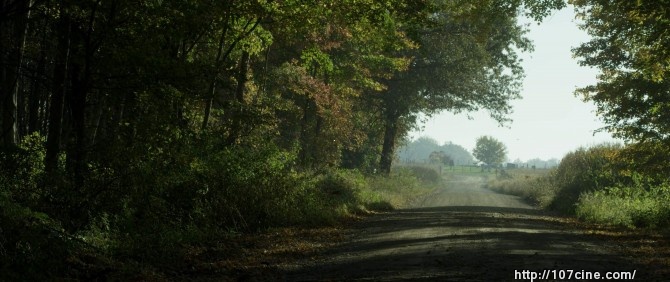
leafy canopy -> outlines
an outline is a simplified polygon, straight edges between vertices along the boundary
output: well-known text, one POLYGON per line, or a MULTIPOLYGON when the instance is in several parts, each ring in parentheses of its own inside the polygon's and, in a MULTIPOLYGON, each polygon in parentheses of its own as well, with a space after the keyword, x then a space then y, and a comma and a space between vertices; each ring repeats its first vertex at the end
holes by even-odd
POLYGON ((598 83, 577 90, 576 94, 581 95, 584 100, 594 102, 597 107, 597 112, 607 124, 605 128, 618 137, 636 141, 656 140, 670 141, 670 48, 670 1, 666 0, 655 1, 597 0, 573 0, 578 17, 584 20, 580 27, 587 31, 593 38, 572 51, 581 59, 581 65, 598 68, 600 72, 598 83))
POLYGON ((499 165, 505 160, 507 152, 506 151, 506 146, 501 142, 492 137, 488 136, 483 136, 478 138, 476 142, 476 146, 473 151, 473 155, 479 160, 489 165, 499 165))

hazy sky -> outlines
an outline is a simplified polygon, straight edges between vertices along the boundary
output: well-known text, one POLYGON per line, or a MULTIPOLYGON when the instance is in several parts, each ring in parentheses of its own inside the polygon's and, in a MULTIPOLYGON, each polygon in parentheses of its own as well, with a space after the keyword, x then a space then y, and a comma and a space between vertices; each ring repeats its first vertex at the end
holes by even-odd
POLYGON ((576 59, 572 58, 571 48, 589 40, 589 36, 578 28, 574 20, 574 9, 570 6, 549 16, 539 25, 532 23, 528 37, 534 41, 535 52, 522 55, 526 76, 522 93, 522 99, 513 101, 514 112, 511 116, 513 122, 502 128, 484 111, 469 114, 474 119, 469 121, 465 113, 456 115, 446 112, 435 116, 424 123, 424 130, 409 134, 414 139, 424 135, 436 139, 439 143, 452 142, 472 151, 479 136, 490 135, 506 144, 508 151, 508 158, 513 161, 518 158, 524 161, 534 158, 548 159, 555 158, 559 159, 568 152, 583 146, 615 141, 608 132, 594 134, 594 130, 604 126, 595 113, 595 105, 583 102, 572 94, 576 88, 592 84, 596 81, 596 70, 579 66, 576 59))

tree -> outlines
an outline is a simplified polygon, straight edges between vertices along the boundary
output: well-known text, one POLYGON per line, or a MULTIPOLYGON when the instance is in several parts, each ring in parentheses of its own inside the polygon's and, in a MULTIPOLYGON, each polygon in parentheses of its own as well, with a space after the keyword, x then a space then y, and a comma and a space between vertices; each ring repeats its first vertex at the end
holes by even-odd
POLYGON ((463 147, 459 145, 449 142, 441 146, 441 150, 445 151, 453 160, 455 164, 463 165, 464 164, 472 164, 474 160, 470 152, 463 147))
POLYGON ((427 24, 409 25, 406 30, 411 39, 415 41, 419 48, 403 51, 413 60, 407 71, 399 72, 387 81, 387 89, 378 96, 385 130, 380 161, 380 170, 386 173, 390 172, 397 139, 401 137, 416 123, 417 117, 420 113, 428 116, 446 110, 458 113, 464 111, 488 110, 493 118, 501 123, 508 121, 507 115, 511 112, 509 100, 518 99, 523 73, 517 53, 532 50, 532 43, 524 36, 526 29, 517 22, 517 16, 524 12, 539 21, 550 9, 562 7, 563 1, 495 1, 481 0, 474 3, 470 1, 430 1, 432 10, 426 20, 427 24))
POLYGON ((468 151, 462 146, 449 142, 442 145, 438 145, 438 141, 432 138, 423 136, 425 137, 420 137, 413 141, 401 147, 398 151, 398 159, 402 162, 413 162, 430 160, 430 156, 432 152, 442 152, 451 158, 454 164, 462 165, 463 164, 472 164, 473 158, 469 151, 468 151))
POLYGON ((30 9, 31 1, 4 0, 0 2, 0 16, 2 16, 0 22, 0 148, 7 146, 11 147, 16 145, 18 141, 17 114, 17 101, 20 88, 19 84, 25 43, 25 36, 30 9))
POLYGON ((443 151, 433 151, 429 156, 431 163, 436 164, 452 166, 454 165, 454 162, 452 158, 443 151))
POLYGON ((598 83, 577 90, 576 94, 582 96, 584 100, 594 102, 597 107, 597 114, 601 116, 607 125, 604 129, 612 132, 614 136, 636 141, 659 140, 670 143, 670 53, 667 48, 670 44, 670 1, 666 0, 657 1, 595 0, 573 0, 578 17, 583 20, 581 27, 591 35, 593 39, 572 50, 574 54, 581 58, 580 65, 598 68, 600 72, 598 83))
POLYGON ((488 136, 483 136, 478 138, 476 142, 476 146, 473 151, 473 155, 479 160, 489 165, 500 165, 505 160, 507 152, 506 151, 506 146, 501 142, 492 137, 488 136))
MULTIPOLYGON (((523 4, 535 13, 530 3, 550 3, 558 0, 515 0, 509 6, 501 1, 381 0, 327 0, 308 6, 301 1, 147 1, 94 0, 34 1, 0 0, 0 149, 22 143, 31 132, 41 135, 33 140, 45 140, 42 161, 45 174, 43 199, 26 201, 37 211, 56 214, 71 232, 84 227, 98 212, 120 210, 120 205, 176 195, 159 186, 143 191, 143 182, 128 176, 143 175, 143 167, 165 166, 154 170, 169 173, 172 167, 185 167, 221 150, 250 150, 272 148, 295 157, 294 168, 317 169, 341 166, 372 171, 380 162, 389 169, 396 143, 415 124, 419 113, 431 114, 444 109, 456 111, 486 108, 502 119, 509 109, 507 100, 515 98, 518 79, 515 51, 529 47, 515 18, 523 4), (46 210, 51 202, 67 209, 46 210)), ((434 144, 421 158, 425 160, 432 151, 444 151, 456 161, 467 153, 454 154, 434 144)), ((136 213, 142 214, 151 208, 143 205, 136 213)))
POLYGON ((299 151, 298 164, 302 167, 336 166, 341 161, 346 167, 367 166, 378 158, 379 113, 372 104, 371 97, 386 87, 382 82, 395 72, 405 69, 410 60, 400 53, 388 52, 388 50, 403 50, 414 46, 400 29, 401 19, 411 17, 410 12, 417 12, 411 8, 421 1, 399 1, 395 0, 375 1, 332 1, 323 1, 318 5, 304 5, 300 2, 289 5, 292 1, 286 1, 286 8, 272 18, 276 23, 269 29, 278 35, 269 50, 266 59, 272 66, 269 71, 266 96, 281 97, 281 101, 275 104, 277 116, 280 120, 278 143, 284 147, 299 151))
POLYGON ((422 161, 426 161, 429 157, 431 153, 440 149, 438 141, 429 137, 423 136, 412 141, 401 147, 398 151, 398 158, 402 161, 411 162, 422 161))

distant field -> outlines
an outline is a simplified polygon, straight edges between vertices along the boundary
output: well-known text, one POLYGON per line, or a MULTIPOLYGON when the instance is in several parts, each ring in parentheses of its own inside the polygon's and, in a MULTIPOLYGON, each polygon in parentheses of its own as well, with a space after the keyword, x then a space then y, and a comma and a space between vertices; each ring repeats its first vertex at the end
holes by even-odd
POLYGON ((439 172, 440 171, 444 173, 449 172, 472 172, 481 173, 482 169, 477 166, 473 166, 457 165, 452 167, 448 166, 424 163, 403 163, 396 166, 401 167, 410 167, 414 166, 419 167, 425 167, 429 168, 434 169, 439 172))
POLYGON ((495 169, 482 169, 481 167, 472 165, 468 166, 464 165, 448 166, 441 166, 433 164, 421 163, 414 163, 408 164, 404 163, 396 165, 399 167, 409 167, 413 166, 430 168, 435 170, 445 176, 452 175, 461 175, 465 174, 470 175, 496 175, 501 173, 505 173, 513 178, 530 178, 530 177, 535 178, 546 175, 552 170, 550 169, 534 169, 526 168, 504 169, 496 171, 495 169))

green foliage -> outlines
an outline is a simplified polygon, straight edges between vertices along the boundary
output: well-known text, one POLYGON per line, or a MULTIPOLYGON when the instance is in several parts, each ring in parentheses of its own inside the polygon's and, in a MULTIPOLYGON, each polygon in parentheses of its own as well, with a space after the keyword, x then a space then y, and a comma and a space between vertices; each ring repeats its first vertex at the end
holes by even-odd
POLYGON ((438 151, 442 151, 453 160, 455 165, 471 165, 474 161, 472 155, 466 149, 459 145, 451 143, 446 143, 440 146, 437 141, 428 137, 421 137, 404 145, 398 151, 398 157, 400 161, 408 163, 425 162, 429 160, 431 152, 438 151))
POLYGON ((372 210, 404 206, 439 183, 441 177, 430 169, 395 170, 389 178, 357 172, 374 172, 385 142, 384 125, 393 125, 392 141, 403 136, 417 122, 416 115, 421 111, 491 109, 499 121, 509 110, 508 100, 517 97, 520 75, 516 52, 530 47, 515 19, 524 2, 540 18, 554 0, 522 1, 509 6, 491 0, 471 4, 437 1, 327 0, 315 5, 289 1, 35 1, 29 9, 14 9, 0 26, 0 46, 9 48, 11 60, 0 63, 0 85, 15 92, 16 99, 0 99, 1 129, 13 128, 0 143, 0 220, 0 253, 10 281, 34 271, 36 278, 68 276, 90 281, 74 265, 102 258, 120 261, 125 265, 149 265, 158 271, 171 267, 183 271, 185 247, 220 240, 226 234, 252 232, 278 226, 328 224, 372 210), (6 141, 16 134, 20 142, 6 141))
POLYGON ((513 170, 507 170, 504 175, 502 174, 497 177, 490 179, 486 185, 487 188, 496 191, 507 194, 518 196, 535 205, 542 208, 548 208, 556 196, 556 187, 554 181, 555 171, 549 170, 540 170, 517 169, 513 170))
POLYGON ((437 164, 449 166, 453 166, 454 164, 454 160, 443 151, 433 151, 429 156, 430 162, 434 164, 437 164))
POLYGON ((366 209, 364 200, 362 196, 363 191, 369 189, 366 180, 363 175, 355 171, 338 170, 328 172, 320 177, 315 186, 321 194, 320 198, 325 199, 325 205, 329 207, 334 211, 338 212, 340 217, 364 213, 366 209))
POLYGON ((372 192, 376 193, 378 198, 376 206, 382 205, 386 209, 412 207, 416 202, 429 194, 439 187, 441 180, 437 180, 435 176, 437 174, 433 169, 414 167, 410 168, 402 167, 395 167, 388 176, 376 175, 369 178, 370 187, 372 192))
POLYGON ((425 183, 434 184, 432 185, 440 183, 442 179, 438 171, 437 171, 433 168, 426 167, 422 166, 410 166, 404 169, 407 169, 415 176, 420 180, 425 183))
POLYGON ((48 204, 46 197, 50 196, 49 190, 42 188, 43 176, 44 147, 42 145, 44 138, 35 133, 24 139, 17 149, 0 151, 0 208, 0 273, 0 280, 14 281, 21 280, 36 280, 51 279, 68 271, 68 267, 62 259, 54 261, 54 257, 65 258, 72 252, 80 247, 76 242, 69 241, 59 221, 54 219, 47 214, 36 210, 48 204))
POLYGON ((507 154, 505 145, 501 142, 492 137, 488 136, 483 136, 478 138, 476 142, 476 146, 473 150, 473 155, 479 160, 489 165, 500 165, 505 159, 507 154))
POLYGON ((640 142, 628 145, 619 153, 619 162, 626 165, 624 166, 620 165, 620 170, 623 175, 630 176, 634 173, 640 174, 651 179, 662 180, 670 174, 670 147, 661 142, 655 141, 651 141, 649 142, 640 142))
POLYGON ((617 145, 599 145, 588 149, 582 148, 568 154, 564 157, 554 173, 554 184, 556 187, 556 195, 551 203, 550 208, 569 214, 574 214, 575 204, 582 193, 592 191, 597 191, 611 186, 620 181, 620 176, 615 168, 617 163, 617 153, 620 151, 621 147, 617 145))
POLYGON ((670 54, 666 51, 670 43, 670 36, 667 32, 670 27, 670 3, 666 1, 636 1, 572 0, 578 15, 583 21, 582 26, 593 38, 572 51, 582 59, 581 65, 598 68, 601 72, 598 83, 580 89, 576 92, 586 100, 596 103, 598 114, 602 116, 607 125, 607 129, 616 136, 635 141, 657 140, 668 142, 670 138, 670 98, 667 94, 670 90, 670 54))
POLYGON ((647 180, 637 177, 633 186, 617 186, 598 191, 587 192, 582 194, 577 204, 576 211, 576 215, 582 219, 595 222, 630 227, 661 227, 670 225, 670 205, 667 204, 670 200, 670 185, 666 184, 656 185, 650 185, 647 180))
POLYGON ((670 186, 667 182, 667 158, 667 149, 654 142, 632 144, 625 147, 605 144, 589 148, 582 148, 566 155, 557 168, 544 175, 531 174, 527 171, 521 173, 511 172, 511 178, 493 180, 488 183, 489 188, 501 192, 520 196, 544 208, 551 209, 592 222, 628 227, 658 228, 668 226, 670 222, 670 186))
POLYGON ((38 134, 34 134, 27 137, 20 143, 18 148, 13 148, 9 150, 4 150, 0 151, 0 175, 6 178, 3 182, 5 189, 9 189, 15 193, 21 192, 26 198, 36 197, 40 196, 27 191, 37 192, 33 190, 37 185, 43 176, 43 167, 45 152, 43 145, 44 138, 38 134))
POLYGON ((188 147, 181 150, 172 150, 170 154, 171 161, 166 162, 167 155, 159 154, 134 166, 135 175, 124 182, 127 193, 122 199, 122 210, 110 216, 110 223, 113 237, 119 244, 115 247, 118 252, 136 254, 147 260, 157 259, 163 262, 171 257, 176 261, 180 259, 179 246, 201 240, 218 232, 246 232, 277 226, 302 223, 312 219, 306 218, 300 207, 315 205, 310 197, 309 184, 305 177, 291 171, 290 166, 296 157, 272 147, 241 147, 210 151, 209 145, 199 144, 203 147, 188 147))

